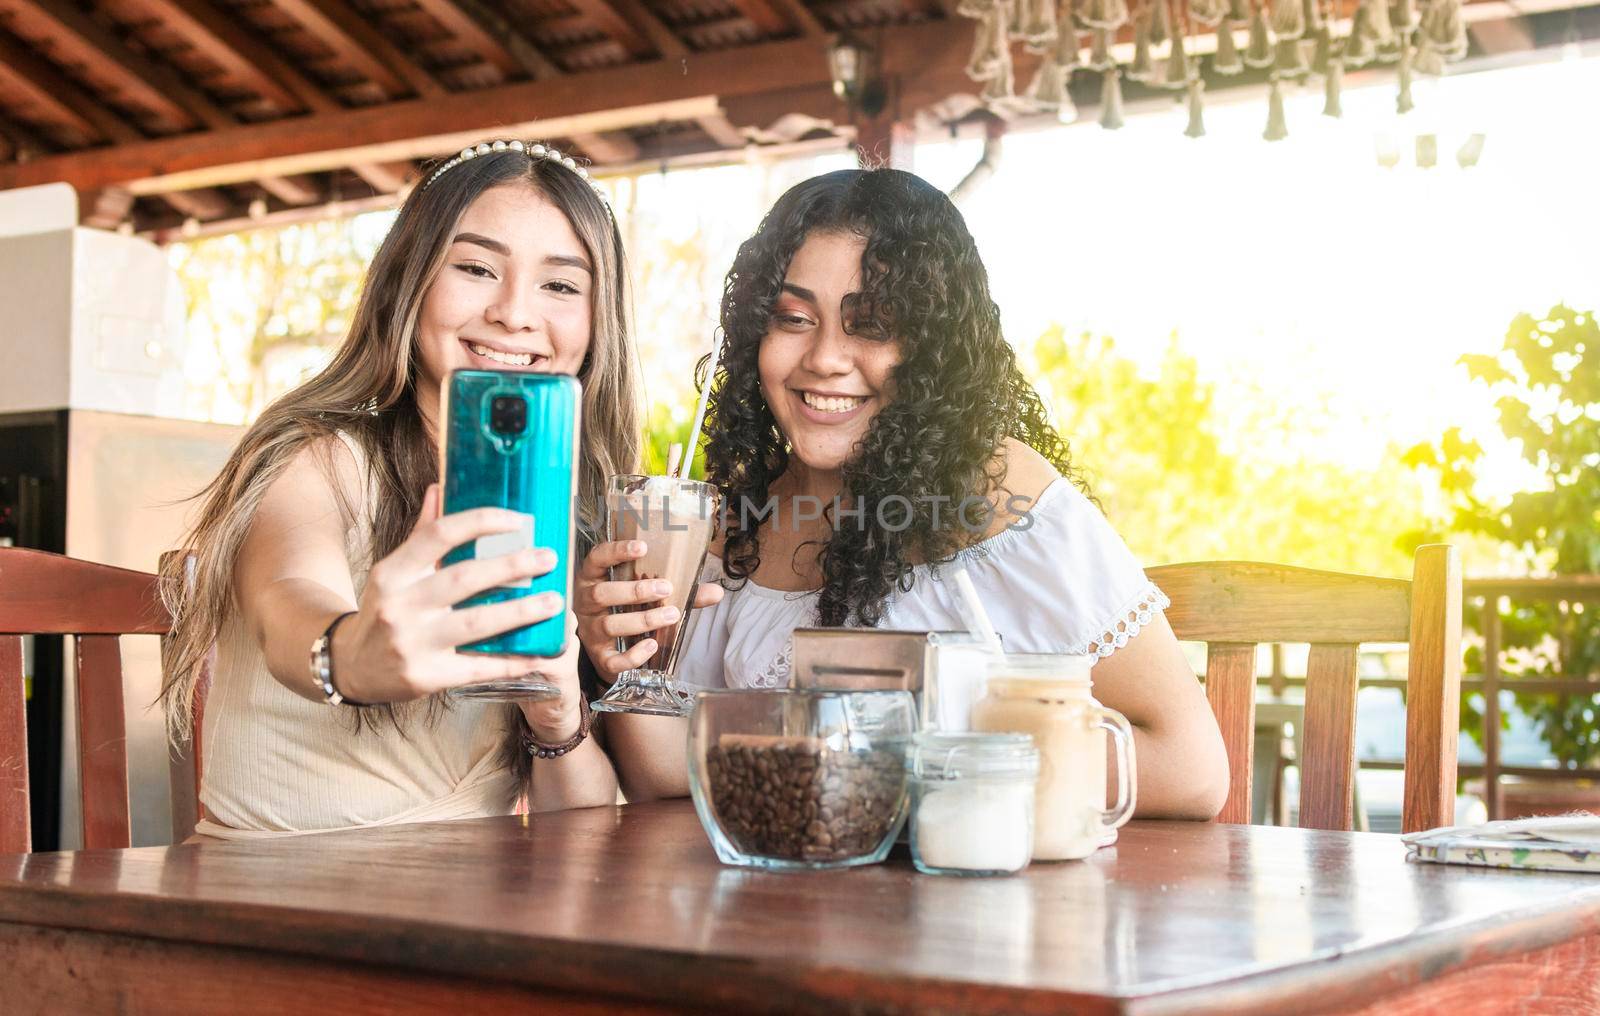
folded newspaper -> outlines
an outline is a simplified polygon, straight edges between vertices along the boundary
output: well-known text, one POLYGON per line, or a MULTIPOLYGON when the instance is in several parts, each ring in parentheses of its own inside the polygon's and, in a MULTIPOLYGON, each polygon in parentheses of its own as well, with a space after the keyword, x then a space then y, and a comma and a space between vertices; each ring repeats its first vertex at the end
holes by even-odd
POLYGON ((1600 816, 1584 813, 1491 822, 1478 825, 1441 828, 1406 835, 1401 837, 1408 847, 1408 858, 1420 861, 1500 867, 1600 873, 1600 816))

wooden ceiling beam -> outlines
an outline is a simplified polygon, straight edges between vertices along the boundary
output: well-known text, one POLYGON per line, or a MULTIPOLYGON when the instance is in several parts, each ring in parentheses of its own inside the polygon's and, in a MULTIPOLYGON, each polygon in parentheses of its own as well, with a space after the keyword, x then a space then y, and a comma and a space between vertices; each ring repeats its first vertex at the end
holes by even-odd
POLYGON ((98 191, 78 193, 79 224, 101 229, 114 229, 127 219, 135 198, 127 189, 114 187, 98 191))
POLYGON ((428 97, 444 94, 446 90, 433 75, 416 63, 344 0, 273 0, 274 5, 301 25, 392 98, 411 94, 428 97))
POLYGON ((644 59, 657 56, 668 59, 678 59, 689 55, 690 50, 677 35, 639 0, 571 0, 573 6, 601 31, 621 44, 634 59, 644 59))
POLYGON ((352 171, 364 180, 380 194, 394 194, 402 190, 414 172, 414 167, 408 162, 363 163, 352 166, 352 171))
POLYGON ((727 149, 743 148, 747 143, 747 138, 733 123, 726 114, 720 113, 698 118, 697 123, 701 130, 722 148, 727 149))
MULTIPOLYGON (((62 178, 90 188, 124 183, 138 194, 256 179, 265 174, 299 173, 348 166, 353 162, 432 157, 483 139, 485 132, 514 137, 558 137, 709 116, 719 112, 718 98, 829 84, 826 58, 818 40, 804 38, 694 54, 689 60, 665 60, 422 99, 124 145, 91 154, 54 156, 23 165, 0 166, 0 189, 62 178)), ((962 69, 971 53, 971 26, 963 22, 935 21, 886 30, 878 41, 880 66, 887 76, 917 75, 929 67, 962 69)))
POLYGON ((203 221, 225 218, 232 212, 234 205, 224 194, 213 189, 195 189, 160 195, 161 199, 184 215, 203 221))
POLYGON ((19 163, 54 152, 59 146, 53 144, 32 129, 16 121, 0 116, 0 138, 9 144, 11 151, 7 157, 19 163))
POLYGON ((495 6, 480 0, 415 0, 416 4, 462 43, 490 63, 509 81, 526 75, 537 78, 560 76, 563 72, 560 67, 523 35, 519 28, 495 6))
POLYGON ((0 33, 0 77, 28 95, 31 101, 49 111, 53 116, 94 140, 121 142, 141 140, 143 136, 117 114, 98 103, 51 64, 8 34, 0 33))
POLYGON ((581 133, 572 135, 572 140, 592 162, 598 165, 607 165, 634 162, 640 157, 640 147, 626 132, 581 133))
POLYGON ((259 40, 249 34, 236 19, 226 16, 204 0, 139 0, 144 8, 236 79, 287 114, 305 110, 324 111, 339 105, 303 78, 301 74, 259 40))
POLYGON ((263 190, 287 205, 300 206, 315 204, 322 199, 323 193, 316 180, 307 175, 266 176, 258 181, 263 190))
POLYGON ((236 121, 183 82, 179 76, 129 48, 112 32, 75 5, 64 0, 6 0, 12 9, 48 33, 53 42, 113 80, 134 100, 155 111, 181 129, 203 125, 213 127, 229 125, 236 121))
POLYGON ((802 0, 732 0, 736 8, 767 35, 779 35, 794 32, 804 37, 819 38, 828 34, 826 28, 809 9, 802 0))

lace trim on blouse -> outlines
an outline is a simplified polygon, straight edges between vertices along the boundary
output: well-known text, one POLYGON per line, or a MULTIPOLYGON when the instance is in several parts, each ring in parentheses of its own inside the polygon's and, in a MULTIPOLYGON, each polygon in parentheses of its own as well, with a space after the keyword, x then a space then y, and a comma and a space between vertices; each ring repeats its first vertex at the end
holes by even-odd
POLYGON ((1109 657, 1118 649, 1122 648, 1146 626, 1151 622, 1155 614, 1166 610, 1170 605, 1170 599, 1151 581, 1136 599, 1120 612, 1117 621, 1109 626, 1096 638, 1070 647, 1067 652, 1074 655, 1095 655, 1101 658, 1109 657))

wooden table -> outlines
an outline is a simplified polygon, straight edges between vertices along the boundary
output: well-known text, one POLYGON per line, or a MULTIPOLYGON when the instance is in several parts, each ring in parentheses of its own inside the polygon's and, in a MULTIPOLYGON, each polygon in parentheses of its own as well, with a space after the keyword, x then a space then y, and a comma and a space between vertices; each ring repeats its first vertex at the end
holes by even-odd
POLYGON ((720 866, 687 801, 302 837, 277 842, 0 856, 0 1012, 233 1012, 544 1011, 1160 1013, 1481 1012, 1600 1012, 1600 879, 1576 874, 1513 872, 1407 863, 1396 837, 1212 824, 1133 822, 1117 845, 1084 862, 1034 866, 1018 878, 969 880, 916 875, 907 862, 830 873, 771 873, 720 866))

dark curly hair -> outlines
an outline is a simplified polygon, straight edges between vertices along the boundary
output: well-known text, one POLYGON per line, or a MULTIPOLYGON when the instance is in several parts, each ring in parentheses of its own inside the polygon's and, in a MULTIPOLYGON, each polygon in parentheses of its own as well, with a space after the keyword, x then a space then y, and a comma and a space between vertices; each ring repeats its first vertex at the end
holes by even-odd
MULTIPOLYGON (((823 580, 817 610, 820 625, 878 624, 892 590, 909 588, 912 563, 946 561, 971 540, 959 526, 934 526, 935 505, 927 496, 949 497, 945 505, 959 505, 968 495, 988 496, 1002 479, 995 454, 1008 435, 1028 444, 1074 481, 1067 445, 1048 421, 1045 408, 1004 338, 984 267, 962 216, 944 194, 914 174, 890 169, 836 171, 799 183, 783 195, 740 249, 727 276, 720 317, 725 341, 712 383, 707 419, 706 474, 730 504, 766 504, 770 486, 788 468, 789 448, 761 391, 757 357, 789 264, 810 234, 846 231, 864 238, 861 290, 844 310, 850 333, 899 342, 901 359, 892 376, 893 400, 879 411, 843 469, 843 490, 865 512, 866 526, 837 525, 817 554, 823 580), (909 526, 897 532, 876 524, 878 505, 889 496, 913 494, 909 526)), ((726 522, 723 566, 731 580, 748 580, 760 563, 759 523, 733 511, 726 522)), ((897 521, 906 513, 899 499, 885 514, 897 521)))

